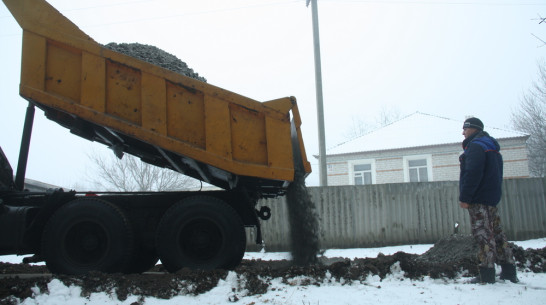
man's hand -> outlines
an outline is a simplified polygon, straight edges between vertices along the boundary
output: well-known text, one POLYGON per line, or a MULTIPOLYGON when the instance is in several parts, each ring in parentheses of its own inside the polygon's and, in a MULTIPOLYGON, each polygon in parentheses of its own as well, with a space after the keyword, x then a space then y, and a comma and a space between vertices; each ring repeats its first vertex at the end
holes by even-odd
POLYGON ((468 209, 470 206, 470 204, 464 202, 460 202, 460 207, 464 209, 468 209))

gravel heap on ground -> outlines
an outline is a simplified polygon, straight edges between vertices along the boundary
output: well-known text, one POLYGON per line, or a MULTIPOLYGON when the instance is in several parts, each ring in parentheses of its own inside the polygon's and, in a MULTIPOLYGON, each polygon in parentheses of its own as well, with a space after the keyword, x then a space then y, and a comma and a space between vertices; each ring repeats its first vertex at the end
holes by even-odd
POLYGON ((455 262, 466 261, 473 262, 471 263, 477 262, 476 254, 478 250, 477 245, 471 235, 455 234, 442 239, 435 243, 433 247, 416 259, 419 262, 427 262, 431 264, 447 264, 455 262))
POLYGON ((206 79, 195 72, 184 62, 179 59, 175 56, 154 46, 137 43, 114 43, 113 42, 103 46, 109 49, 153 64, 175 72, 201 81, 206 82, 206 79))

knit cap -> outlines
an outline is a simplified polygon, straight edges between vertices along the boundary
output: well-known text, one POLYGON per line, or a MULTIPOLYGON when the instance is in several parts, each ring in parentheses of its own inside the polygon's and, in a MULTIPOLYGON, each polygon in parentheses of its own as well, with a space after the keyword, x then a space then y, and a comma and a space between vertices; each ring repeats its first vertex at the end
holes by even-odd
POLYGON ((483 131, 484 127, 484 125, 480 119, 473 117, 465 120, 463 125, 463 129, 466 128, 473 128, 483 131))

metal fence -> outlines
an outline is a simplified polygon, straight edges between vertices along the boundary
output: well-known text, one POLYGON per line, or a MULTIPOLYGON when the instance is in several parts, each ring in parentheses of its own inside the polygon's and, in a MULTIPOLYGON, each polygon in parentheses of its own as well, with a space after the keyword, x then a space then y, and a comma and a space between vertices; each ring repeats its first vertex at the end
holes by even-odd
MULTIPOLYGON (((318 211, 321 236, 320 240, 322 249, 372 247, 409 244, 434 243, 440 239, 457 231, 461 233, 470 233, 470 221, 467 211, 458 207, 458 182, 449 181, 444 182, 384 184, 361 186, 310 187, 309 191, 318 211)), ((546 178, 530 178, 504 180, 503 194, 499 208, 502 224, 509 240, 522 240, 542 237, 546 236, 546 178)), ((272 217, 267 221, 262 221, 262 232, 267 251, 288 251, 290 239, 288 217, 285 198, 265 200, 259 203, 272 208, 272 217)), ((262 248, 255 244, 254 230, 249 230, 247 233, 248 241, 247 251, 255 251, 262 248)))

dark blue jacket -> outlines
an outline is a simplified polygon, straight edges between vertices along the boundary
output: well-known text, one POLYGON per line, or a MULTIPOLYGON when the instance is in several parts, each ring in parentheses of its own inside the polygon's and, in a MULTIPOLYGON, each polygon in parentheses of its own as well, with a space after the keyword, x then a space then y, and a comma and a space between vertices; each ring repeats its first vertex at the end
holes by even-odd
POLYGON ((459 201, 474 204, 478 203, 492 206, 496 206, 500 200, 502 192, 503 160, 500 152, 500 146, 496 140, 483 131, 475 134, 463 141, 463 147, 464 151, 460 158, 460 172, 459 189, 460 187, 459 201))

